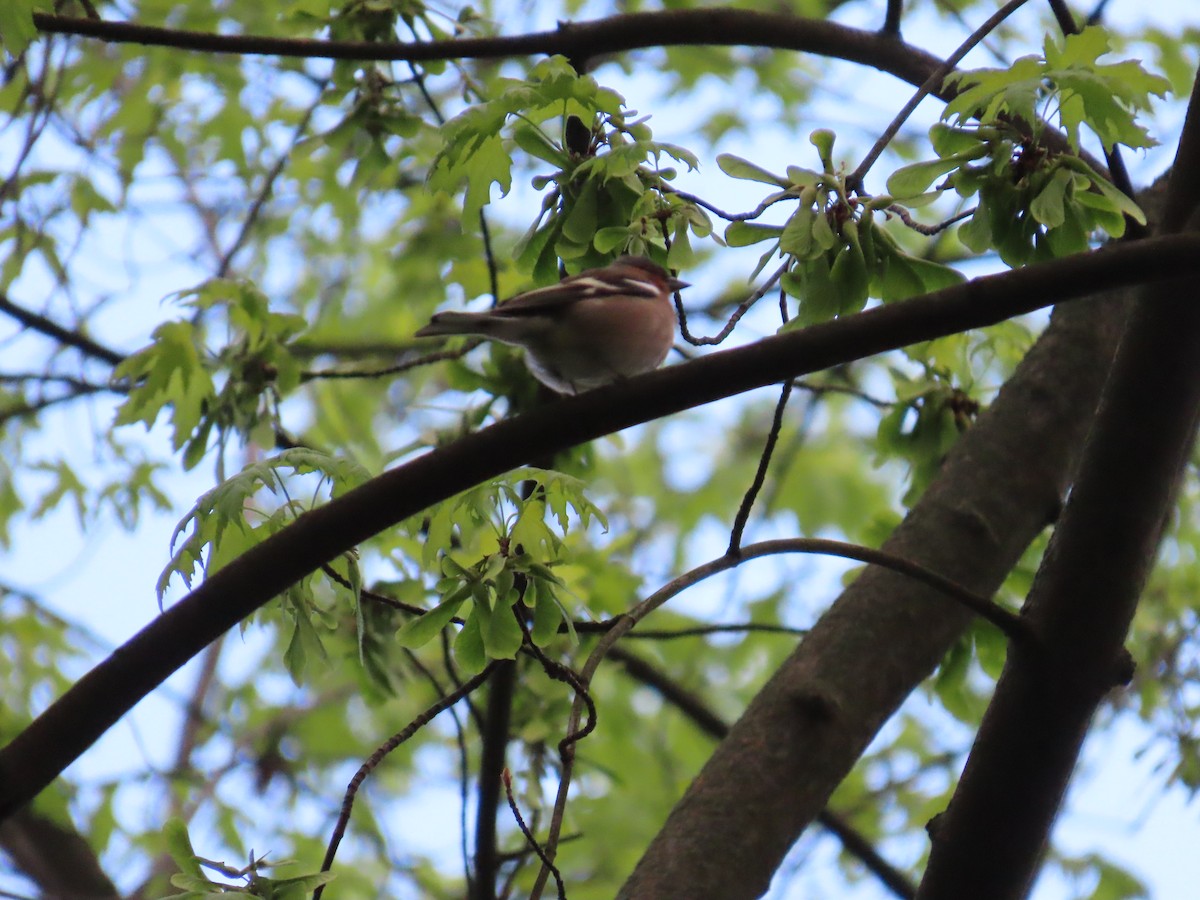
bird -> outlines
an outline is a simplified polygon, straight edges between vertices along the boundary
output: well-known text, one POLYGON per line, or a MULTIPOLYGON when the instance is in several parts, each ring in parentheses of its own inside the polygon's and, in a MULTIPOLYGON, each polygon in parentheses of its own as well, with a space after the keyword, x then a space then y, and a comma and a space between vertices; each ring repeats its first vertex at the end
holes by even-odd
POLYGON ((671 293, 689 286, 644 256, 625 255, 605 267, 589 269, 563 279, 559 283, 518 294, 486 312, 443 312, 434 315, 429 323, 415 333, 418 338, 451 335, 473 335, 523 348, 527 367, 537 380, 559 394, 572 395, 655 369, 662 363, 673 344, 676 322, 671 293))

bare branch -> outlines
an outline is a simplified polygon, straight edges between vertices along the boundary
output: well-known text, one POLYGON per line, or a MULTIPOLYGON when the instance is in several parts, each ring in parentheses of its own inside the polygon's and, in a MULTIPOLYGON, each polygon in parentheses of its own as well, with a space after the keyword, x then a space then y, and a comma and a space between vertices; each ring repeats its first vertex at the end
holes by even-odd
MULTIPOLYGON (((420 714, 402 730, 391 737, 374 752, 368 760, 364 762, 348 784, 340 813, 328 846, 321 870, 325 872, 331 868, 341 841, 344 836, 358 791, 364 781, 386 756, 410 738, 443 711, 448 709, 483 684, 498 664, 494 661, 481 671, 452 692, 441 698, 420 714)), ((320 885, 313 893, 313 900, 319 900, 323 892, 324 885, 320 885)))
POLYGON ((45 317, 15 304, 5 295, 0 292, 0 310, 27 327, 39 332, 67 346, 73 347, 88 356, 115 366, 124 360, 124 355, 108 348, 86 336, 63 327, 45 317))
POLYGON ((1011 0, 990 17, 974 32, 930 75, 893 119, 852 174, 846 180, 850 190, 861 190, 865 175, 897 133, 902 125, 925 97, 938 93, 946 77, 965 56, 1006 18, 1029 0, 1011 0))

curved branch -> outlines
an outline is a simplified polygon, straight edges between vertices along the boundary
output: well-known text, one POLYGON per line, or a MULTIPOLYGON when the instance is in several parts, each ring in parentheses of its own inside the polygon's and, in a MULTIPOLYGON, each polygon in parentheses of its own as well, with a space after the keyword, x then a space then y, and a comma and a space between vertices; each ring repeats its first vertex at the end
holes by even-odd
MULTIPOLYGON (((763 541, 744 547, 731 546, 726 553, 671 580, 625 614, 617 617, 612 627, 599 639, 578 675, 583 687, 587 687, 600 664, 622 638, 629 634, 645 617, 685 590, 712 576, 736 567, 751 559, 787 553, 821 553, 873 564, 910 576, 937 589, 972 611, 996 624, 1011 638, 1023 636, 1025 631, 1019 619, 1009 612, 925 567, 883 551, 839 541, 813 538, 793 538, 763 541)), ((563 753, 563 767, 545 846, 548 858, 553 860, 565 811, 570 782, 573 746, 563 753)), ((583 714, 585 692, 579 691, 573 704, 566 731, 576 736, 583 714)), ((550 871, 545 862, 531 893, 531 898, 538 898, 550 871)))
POLYGON ((1128 285, 1200 273, 1200 236, 1180 235, 1111 246, 1090 253, 981 278, 921 297, 766 339, 555 402, 464 437, 388 472, 310 512, 229 564, 147 626, 87 674, 0 752, 0 816, 6 816, 33 798, 136 703, 217 637, 316 567, 433 504, 526 462, 532 452, 553 453, 631 426, 763 386, 914 343, 996 323, 1065 300, 1128 285))
MULTIPOLYGON (((614 646, 609 653, 610 658, 621 663, 626 673, 633 679, 654 689, 669 704, 705 733, 719 741, 724 739, 729 731, 729 725, 699 696, 689 691, 650 663, 620 646, 614 646)), ((857 859, 889 889, 898 897, 908 900, 916 896, 916 887, 905 874, 888 862, 867 838, 838 813, 827 809, 818 815, 817 821, 840 841, 845 852, 857 859)))
POLYGON ((924 51, 890 37, 821 20, 738 9, 714 8, 623 14, 582 23, 561 23, 556 30, 504 37, 466 38, 434 42, 376 42, 340 41, 206 33, 115 21, 102 21, 34 13, 34 22, 41 32, 86 36, 109 42, 132 43, 207 52, 291 57, 415 62, 456 59, 491 59, 556 53, 578 61, 614 52, 670 46, 700 45, 749 46, 810 52, 868 65, 919 86, 942 61, 924 51))
MULTIPOLYGON (((35 25, 43 32, 81 35, 111 42, 134 43, 208 52, 291 57, 413 62, 458 59, 489 59, 559 54, 568 58, 582 72, 588 60, 615 52, 676 46, 741 46, 805 52, 861 64, 894 76, 919 88, 944 66, 941 59, 890 34, 852 28, 823 20, 724 7, 622 14, 582 23, 561 22, 556 30, 505 37, 468 38, 431 42, 356 42, 206 33, 130 23, 34 14, 35 25)), ((1047 126, 1042 139, 1055 150, 1068 148, 1064 134, 1047 126)), ((956 90, 937 85, 930 94, 946 101, 953 97, 956 90)), ((1101 162, 1082 152, 1079 156, 1104 176, 1108 171, 1101 162)))

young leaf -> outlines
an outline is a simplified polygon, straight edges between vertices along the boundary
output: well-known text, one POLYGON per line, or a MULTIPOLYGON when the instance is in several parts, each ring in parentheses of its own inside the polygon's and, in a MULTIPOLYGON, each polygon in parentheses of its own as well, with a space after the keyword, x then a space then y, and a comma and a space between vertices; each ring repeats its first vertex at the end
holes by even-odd
POLYGON ((466 583, 446 597, 443 601, 423 615, 409 620, 397 631, 396 637, 401 646, 411 649, 418 649, 438 634, 452 619, 471 594, 471 585, 466 583))
POLYGON ((717 162, 720 169, 726 174, 734 178, 759 182, 773 185, 783 188, 789 187, 789 180, 766 170, 754 163, 732 154, 722 153, 717 156, 717 162))

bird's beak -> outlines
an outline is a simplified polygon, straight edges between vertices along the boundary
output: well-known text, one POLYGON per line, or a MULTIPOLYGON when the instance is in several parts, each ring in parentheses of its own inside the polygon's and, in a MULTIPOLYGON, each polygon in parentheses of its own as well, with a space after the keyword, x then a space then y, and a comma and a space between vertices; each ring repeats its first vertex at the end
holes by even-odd
POLYGON ((668 280, 668 286, 673 291, 677 291, 690 286, 690 283, 686 282, 674 277, 670 277, 668 280))

